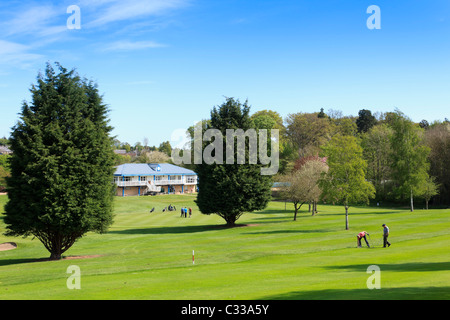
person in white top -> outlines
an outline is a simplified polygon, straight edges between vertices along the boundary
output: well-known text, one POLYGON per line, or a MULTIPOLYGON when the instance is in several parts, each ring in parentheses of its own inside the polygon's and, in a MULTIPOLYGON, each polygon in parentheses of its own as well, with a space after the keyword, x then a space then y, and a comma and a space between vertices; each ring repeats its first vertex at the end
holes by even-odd
POLYGON ((383 235, 383 247, 386 247, 387 244, 389 248, 391 244, 388 240, 389 232, 389 227, 385 224, 383 224, 382 227, 384 228, 383 235))

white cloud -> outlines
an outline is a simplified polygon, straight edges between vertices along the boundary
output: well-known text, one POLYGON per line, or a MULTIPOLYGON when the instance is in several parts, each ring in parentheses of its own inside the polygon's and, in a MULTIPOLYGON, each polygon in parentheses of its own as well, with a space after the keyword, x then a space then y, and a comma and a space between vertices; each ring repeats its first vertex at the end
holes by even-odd
MULTIPOLYGON (((55 7, 48 5, 40 6, 30 7, 24 10, 17 10, 18 13, 10 20, 6 21, 2 24, 4 33, 6 36, 10 36, 19 34, 24 35, 22 34, 44 35, 49 32, 48 28, 50 23, 55 20, 55 17, 62 14, 55 7)), ((62 31, 58 28, 58 32, 62 31)), ((55 29, 51 32, 54 33, 55 29)))
POLYGON ((0 40, 0 60, 2 64, 18 64, 25 67, 34 62, 40 59, 42 59, 42 55, 30 52, 31 47, 17 43, 12 42, 8 41, 0 40))
MULTIPOLYGON (((61 41, 67 42, 71 39, 78 41, 89 38, 95 32, 109 31, 109 38, 114 34, 114 42, 105 45, 100 51, 131 51, 164 47, 166 45, 152 41, 131 41, 129 32, 123 31, 132 29, 135 35, 139 32, 139 29, 146 30, 151 27, 156 28, 153 24, 159 25, 166 23, 165 19, 172 11, 185 6, 193 0, 64 0, 60 2, 18 2, 4 10, 0 11, 0 40, 0 64, 17 64, 24 63, 23 67, 27 67, 31 63, 44 59, 44 50, 61 41), (81 10, 81 32, 68 31, 66 22, 68 18, 67 7, 72 4, 77 4, 81 10), (125 22, 112 29, 111 24, 115 22, 125 22), (153 21, 149 18, 161 19, 161 21, 153 21)), ((52 49, 59 48, 55 45, 52 49)))
POLYGON ((95 1, 88 0, 79 5, 82 10, 84 5, 88 10, 95 8, 95 11, 97 18, 86 24, 87 28, 105 25, 114 22, 142 18, 150 16, 154 16, 162 14, 170 10, 174 10, 185 6, 190 2, 187 0, 154 0, 150 1, 130 0, 93 0, 95 1))
POLYGON ((113 43, 109 44, 109 45, 102 49, 102 51, 129 51, 140 50, 150 48, 156 48, 165 47, 165 45, 161 44, 151 41, 140 41, 134 42, 126 40, 122 41, 117 41, 113 43))
POLYGON ((2 12, 0 24, 0 34, 8 37, 18 35, 32 35, 40 37, 52 36, 67 31, 66 21, 69 16, 66 11, 67 7, 72 2, 80 7, 81 13, 82 28, 92 28, 106 25, 115 22, 140 19, 146 18, 152 16, 158 16, 186 6, 191 0, 149 0, 145 1, 139 0, 67 0, 56 4, 46 4, 32 5, 26 2, 17 7, 10 13, 2 12))

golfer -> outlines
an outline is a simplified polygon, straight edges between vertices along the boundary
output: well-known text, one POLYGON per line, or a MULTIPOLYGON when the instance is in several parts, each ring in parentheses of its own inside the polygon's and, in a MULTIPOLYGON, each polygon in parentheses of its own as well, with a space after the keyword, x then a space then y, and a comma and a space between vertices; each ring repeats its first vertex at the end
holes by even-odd
POLYGON ((361 240, 363 237, 368 247, 370 248, 370 246, 367 240, 366 235, 370 235, 365 231, 360 232, 357 236, 357 243, 359 248, 363 247, 362 246, 361 244, 361 240))
POLYGON ((383 247, 386 247, 387 244, 389 248, 390 246, 392 244, 388 242, 389 231, 389 227, 385 224, 383 224, 382 227, 384 228, 383 233, 383 247))

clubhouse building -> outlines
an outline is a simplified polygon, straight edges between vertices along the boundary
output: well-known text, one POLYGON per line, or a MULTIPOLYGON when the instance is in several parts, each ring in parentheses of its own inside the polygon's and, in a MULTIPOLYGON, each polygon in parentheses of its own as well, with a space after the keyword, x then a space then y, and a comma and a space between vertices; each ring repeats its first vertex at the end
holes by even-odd
POLYGON ((197 192, 197 176, 194 171, 167 163, 155 164, 129 163, 117 166, 114 175, 114 182, 117 186, 116 193, 117 196, 136 196, 153 194, 176 194, 193 193, 197 192))

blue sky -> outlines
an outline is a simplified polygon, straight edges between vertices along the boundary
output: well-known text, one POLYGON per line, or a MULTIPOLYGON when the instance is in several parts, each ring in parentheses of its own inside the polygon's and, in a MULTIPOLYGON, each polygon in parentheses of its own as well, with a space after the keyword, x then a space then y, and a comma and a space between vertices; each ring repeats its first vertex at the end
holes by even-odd
POLYGON ((202 119, 208 118, 211 107, 222 104, 224 97, 234 97, 243 101, 248 99, 253 112, 264 109, 277 110, 284 118, 290 113, 336 109, 346 115, 356 115, 361 108, 386 112, 398 108, 415 121, 450 118, 450 0, 347 1, 279 0, 108 0, 0 1, 0 136, 7 136, 18 119, 22 101, 30 101, 29 88, 47 62, 59 62, 67 68, 76 68, 79 74, 97 82, 106 102, 109 106, 111 123, 119 140, 133 144, 147 137, 150 145, 158 145, 163 141, 170 140, 173 132, 184 129, 202 119), (366 11, 371 4, 381 8, 381 30, 369 30, 365 24, 370 15, 366 11), (66 12, 69 5, 77 5, 81 11, 81 30, 68 30, 66 21, 71 15, 66 12))

